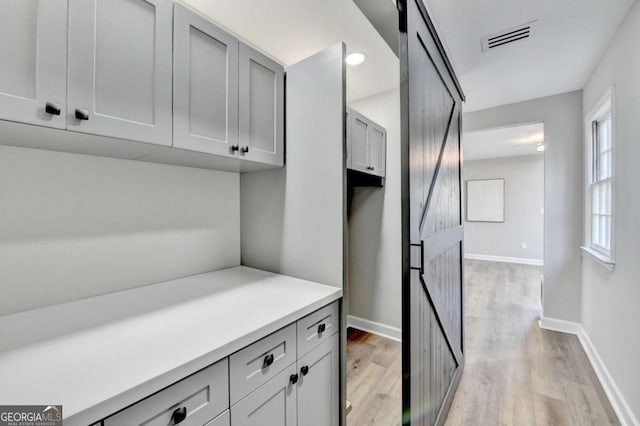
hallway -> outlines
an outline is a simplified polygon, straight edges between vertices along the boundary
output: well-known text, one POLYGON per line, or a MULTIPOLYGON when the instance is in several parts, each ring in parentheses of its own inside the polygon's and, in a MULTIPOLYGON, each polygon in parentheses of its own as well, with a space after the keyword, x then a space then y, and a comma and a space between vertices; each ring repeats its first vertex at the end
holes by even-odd
POLYGON ((578 426, 618 424, 617 419, 576 336, 539 329, 537 322, 540 314, 540 277, 541 267, 469 260, 465 262, 465 309, 466 363, 464 372, 446 424, 451 425, 574 425, 578 426))
MULTIPOLYGON (((446 425, 538 425, 595 425, 600 426, 619 423, 576 336, 539 329, 537 322, 540 312, 540 267, 483 261, 467 260, 465 264, 465 307, 466 365, 457 393, 452 405, 446 425)), ((388 412, 400 413, 400 386, 382 368, 399 372, 399 368, 391 360, 400 359, 400 345, 372 335, 351 331, 348 349, 348 398, 355 404, 347 419, 349 425, 393 425, 388 412), (378 371, 374 378, 363 379, 368 371, 378 371)))

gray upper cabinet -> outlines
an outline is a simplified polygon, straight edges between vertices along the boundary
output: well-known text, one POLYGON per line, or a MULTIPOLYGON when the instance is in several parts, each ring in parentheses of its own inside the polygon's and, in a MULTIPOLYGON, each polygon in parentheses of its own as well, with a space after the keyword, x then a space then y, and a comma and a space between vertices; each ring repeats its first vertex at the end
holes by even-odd
POLYGON ((238 40, 196 13, 176 3, 174 18, 174 146, 194 151, 227 156, 238 156, 238 40))
POLYGON ((367 173, 368 171, 367 146, 367 139, 369 127, 369 120, 365 117, 355 111, 350 109, 348 112, 348 158, 347 160, 348 168, 367 173))
POLYGON ((298 367, 299 379, 297 383, 297 397, 298 425, 311 426, 339 426, 339 420, 339 375, 339 334, 335 334, 330 338, 322 343, 298 361, 298 367))
POLYGON ((0 17, 0 64, 2 68, 0 75, 0 119, 61 128, 66 128, 66 96, 67 0, 32 0, 26 1, 12 0, 3 2, 0 17))
POLYGON ((386 130, 382 127, 353 109, 348 109, 347 125, 347 168, 380 177, 385 177, 386 169, 386 130))
POLYGON ((384 177, 386 170, 386 154, 386 130, 373 122, 369 127, 368 142, 369 172, 377 176, 384 177))
POLYGON ((244 159, 276 165, 284 165, 284 70, 283 66, 250 47, 240 43, 239 62, 239 136, 240 154, 244 159))
POLYGON ((170 146, 171 142, 172 110, 172 10, 173 4, 171 0, 69 0, 68 67, 68 130, 170 146))

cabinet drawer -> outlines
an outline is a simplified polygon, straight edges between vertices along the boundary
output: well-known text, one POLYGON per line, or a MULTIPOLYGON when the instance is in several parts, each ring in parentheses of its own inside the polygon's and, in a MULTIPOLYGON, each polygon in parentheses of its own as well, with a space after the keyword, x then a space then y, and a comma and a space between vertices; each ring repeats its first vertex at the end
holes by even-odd
POLYGON ((339 308, 338 301, 337 301, 303 318, 297 322, 297 346, 298 356, 300 357, 319 344, 327 339, 339 330, 339 308))
POLYGON ((191 425, 202 425, 214 418, 225 410, 229 408, 228 383, 228 360, 224 359, 209 367, 184 379, 114 415, 104 420, 104 426, 130 426, 135 425, 156 426, 174 424, 172 417, 175 410, 186 409, 186 416, 181 424, 186 426, 191 425))
POLYGON ((235 403, 243 397, 276 375, 296 360, 296 325, 292 324, 241 350, 230 357, 230 390, 231 404, 235 403))
POLYGON ((221 414, 213 420, 205 425, 206 426, 230 426, 230 410, 227 410, 221 414))

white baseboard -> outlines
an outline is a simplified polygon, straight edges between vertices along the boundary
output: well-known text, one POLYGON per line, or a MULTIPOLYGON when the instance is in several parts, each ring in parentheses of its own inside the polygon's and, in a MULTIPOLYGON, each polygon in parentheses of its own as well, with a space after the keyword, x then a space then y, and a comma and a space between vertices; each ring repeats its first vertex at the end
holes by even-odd
POLYGON ((582 346, 613 408, 617 415, 619 420, 623 426, 634 426, 640 424, 614 380, 582 325, 579 323, 543 317, 540 320, 539 324, 541 328, 554 331, 558 331, 576 335, 579 339, 582 346))
POLYGON ((467 259, 500 262, 531 265, 539 266, 543 266, 543 259, 533 259, 512 257, 498 256, 478 254, 469 253, 465 253, 464 257, 467 259))
POLYGON ((545 317, 541 317, 539 324, 540 328, 548 330, 561 332, 565 333, 572 334, 579 336, 584 331, 580 323, 568 321, 545 317))
POLYGON ((365 319, 351 315, 347 315, 347 326, 351 327, 399 342, 401 341, 402 334, 401 329, 365 319))

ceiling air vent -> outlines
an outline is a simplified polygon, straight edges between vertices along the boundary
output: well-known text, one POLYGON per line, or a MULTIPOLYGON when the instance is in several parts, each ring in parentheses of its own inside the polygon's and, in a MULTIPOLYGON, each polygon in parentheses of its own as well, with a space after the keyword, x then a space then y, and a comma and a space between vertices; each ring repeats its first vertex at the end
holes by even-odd
POLYGON ((537 21, 531 21, 531 22, 521 25, 481 38, 482 46, 482 50, 485 52, 501 47, 525 40, 533 36, 535 27, 537 21))

